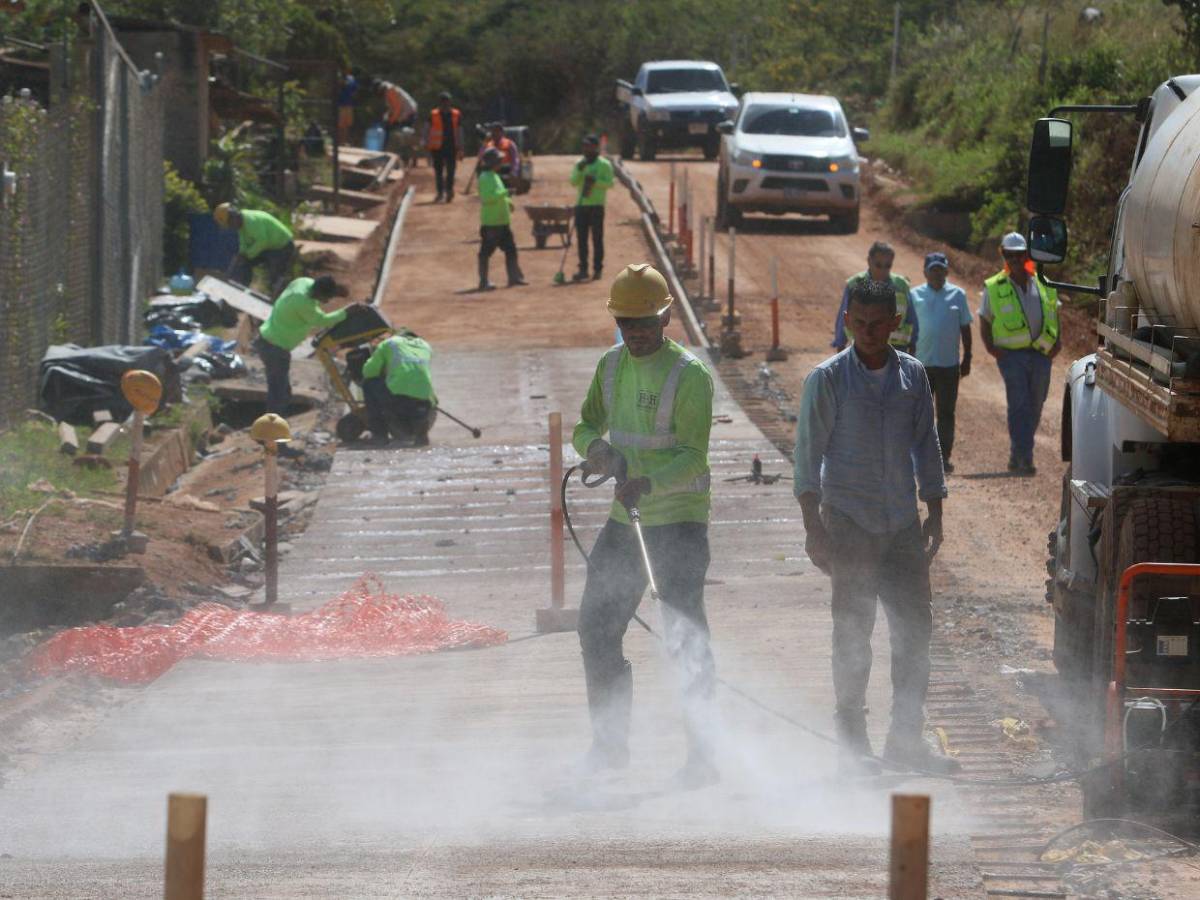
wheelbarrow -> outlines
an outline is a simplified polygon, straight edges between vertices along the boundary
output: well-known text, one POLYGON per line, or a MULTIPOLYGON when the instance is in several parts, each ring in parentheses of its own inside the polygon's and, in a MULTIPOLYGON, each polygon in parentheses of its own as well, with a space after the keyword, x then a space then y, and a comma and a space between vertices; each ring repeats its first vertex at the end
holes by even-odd
POLYGON ((559 206, 547 204, 523 206, 533 223, 533 235, 538 249, 544 249, 550 235, 560 235, 562 248, 569 247, 571 242, 570 227, 574 211, 574 206, 559 206))

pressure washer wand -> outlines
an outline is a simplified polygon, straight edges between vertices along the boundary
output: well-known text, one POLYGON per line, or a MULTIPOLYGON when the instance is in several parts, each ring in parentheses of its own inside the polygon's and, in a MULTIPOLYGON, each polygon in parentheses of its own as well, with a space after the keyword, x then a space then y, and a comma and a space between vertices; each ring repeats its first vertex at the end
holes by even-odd
POLYGON ((657 601, 661 599, 658 591, 651 561, 648 552, 641 525, 640 510, 635 506, 630 506, 627 510, 638 541, 644 566, 648 579, 651 599, 657 601))

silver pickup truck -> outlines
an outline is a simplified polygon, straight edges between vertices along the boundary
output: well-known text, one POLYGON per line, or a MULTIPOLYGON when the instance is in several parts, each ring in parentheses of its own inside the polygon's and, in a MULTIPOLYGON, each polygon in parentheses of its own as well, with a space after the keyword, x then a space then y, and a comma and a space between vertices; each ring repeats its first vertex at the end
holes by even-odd
POLYGON ((616 97, 621 107, 620 149, 622 157, 631 158, 636 154, 643 160, 652 161, 659 149, 672 148, 701 147, 706 159, 716 159, 720 146, 719 122, 734 118, 738 105, 738 85, 730 85, 718 64, 704 61, 667 60, 643 63, 633 83, 617 80, 616 97))

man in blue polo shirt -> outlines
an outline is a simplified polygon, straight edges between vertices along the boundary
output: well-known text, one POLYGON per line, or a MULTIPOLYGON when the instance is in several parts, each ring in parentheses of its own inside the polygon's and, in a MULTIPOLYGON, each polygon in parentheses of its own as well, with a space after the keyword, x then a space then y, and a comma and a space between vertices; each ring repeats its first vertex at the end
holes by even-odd
POLYGON ((948 261, 945 253, 933 252, 926 255, 924 267, 926 283, 912 289, 910 295, 918 325, 915 355, 924 366, 935 402, 937 431, 945 473, 953 472, 954 468, 950 461, 955 432, 955 411, 958 393, 959 379, 969 376, 972 356, 971 314, 964 290, 947 281, 948 261))

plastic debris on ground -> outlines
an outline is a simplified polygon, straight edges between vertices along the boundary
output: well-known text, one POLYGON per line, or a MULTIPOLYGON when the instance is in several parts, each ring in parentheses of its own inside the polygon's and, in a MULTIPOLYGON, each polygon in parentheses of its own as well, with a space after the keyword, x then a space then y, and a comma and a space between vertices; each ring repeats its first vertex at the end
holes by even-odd
POLYGON ((1076 846, 1068 848, 1049 850, 1042 854, 1041 861, 1051 863, 1070 862, 1080 864, 1092 864, 1136 861, 1147 857, 1147 855, 1128 846, 1125 842, 1113 839, 1105 842, 1091 840, 1085 841, 1076 846))
POLYGON ((142 342, 147 345, 157 346, 167 350, 177 350, 186 348, 201 340, 208 341, 208 352, 228 352, 236 349, 236 341, 220 339, 197 330, 183 330, 175 329, 163 324, 155 324, 149 328, 148 336, 142 342))
POLYGON ((993 722, 993 726, 998 727, 1005 736, 1015 744, 1028 749, 1036 749, 1038 745, 1037 738, 1032 735, 1030 727, 1025 721, 1014 717, 1005 717, 993 722))
POLYGON ((399 595, 388 592, 376 576, 365 576, 340 596, 313 611, 293 616, 231 608, 215 602, 202 603, 171 624, 119 628, 102 624, 62 631, 32 651, 27 664, 35 675, 46 676, 78 671, 127 684, 145 684, 155 680, 184 658, 197 658, 222 661, 269 662, 301 662, 353 658, 390 657, 434 652, 442 650, 490 647, 507 642, 507 633, 494 627, 449 618, 442 601, 427 595, 399 595))

